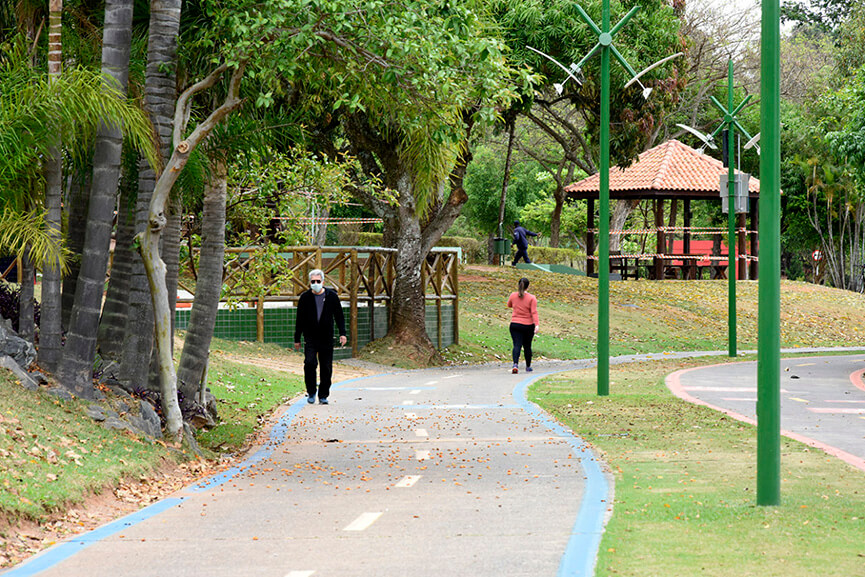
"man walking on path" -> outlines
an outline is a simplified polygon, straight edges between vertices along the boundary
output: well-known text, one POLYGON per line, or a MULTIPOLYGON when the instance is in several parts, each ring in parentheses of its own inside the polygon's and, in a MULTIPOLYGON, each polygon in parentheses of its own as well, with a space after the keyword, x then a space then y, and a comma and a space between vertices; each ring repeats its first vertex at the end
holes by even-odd
POLYGON ((526 263, 532 263, 527 253, 528 241, 527 237, 534 237, 539 236, 538 233, 532 232, 521 226, 519 221, 514 221, 514 226, 513 237, 514 243, 517 249, 512 266, 515 266, 522 257, 526 263))
POLYGON ((318 268, 309 272, 310 289, 303 292, 298 300, 294 345, 296 351, 300 349, 301 334, 304 340, 304 376, 309 403, 314 403, 317 392, 320 404, 327 404, 332 379, 333 343, 334 320, 339 331, 339 345, 344 346, 347 342, 343 310, 338 295, 334 290, 325 288, 323 284, 324 272, 318 268), (320 383, 317 388, 316 369, 320 364, 320 383))

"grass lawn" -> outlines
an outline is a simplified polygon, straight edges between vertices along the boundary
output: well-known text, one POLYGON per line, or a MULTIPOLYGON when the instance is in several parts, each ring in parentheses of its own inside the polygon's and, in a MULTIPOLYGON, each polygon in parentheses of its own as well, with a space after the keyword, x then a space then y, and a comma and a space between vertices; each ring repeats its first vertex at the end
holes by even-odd
MULTIPOLYGON (((532 344, 536 358, 576 359, 593 357, 596 353, 597 315, 597 280, 584 277, 498 267, 472 266, 461 269, 460 294, 460 345, 449 348, 444 354, 449 361, 459 363, 509 359, 511 344, 508 329, 510 310, 506 308, 507 295, 516 288, 519 277, 527 276, 531 283, 529 289, 538 299, 540 330, 532 344)), ((727 281, 641 281, 614 282, 610 283, 610 355, 671 351, 727 350, 727 281)), ((799 282, 783 281, 781 285, 781 338, 783 347, 810 346, 839 346, 861 344, 865 339, 865 295, 799 282)), ((758 283, 741 280, 737 285, 737 333, 739 350, 757 349, 758 283)))
POLYGON ((61 401, 40 391, 35 393, 27 391, 7 371, 0 371, 0 505, 0 515, 6 518, 35 518, 74 502, 117 482, 124 477, 135 476, 151 470, 164 459, 179 459, 184 456, 176 451, 170 451, 162 444, 138 438, 120 431, 109 430, 83 416, 87 403, 80 401, 61 401))
MULTIPOLYGON (((220 422, 216 427, 200 433, 197 438, 202 447, 219 452, 234 452, 245 444, 249 436, 257 431, 266 417, 276 408, 305 390, 302 376, 251 364, 242 364, 226 360, 222 355, 244 356, 253 360, 258 357, 273 359, 290 357, 292 353, 278 345, 254 343, 240 343, 214 338, 211 349, 212 353, 208 373, 208 386, 216 397, 220 422)), ((301 360, 294 362, 302 364, 301 360)))
MULTIPOLYGON (((32 393, 23 389, 11 373, 0 370, 0 517, 8 521, 17 518, 38 519, 117 483, 122 479, 147 474, 166 460, 181 461, 194 457, 190 454, 166 447, 163 443, 104 428, 85 416, 86 401, 61 401, 43 392, 32 393)), ((245 446, 271 412, 303 389, 302 377, 278 370, 228 361, 221 356, 221 352, 253 358, 263 354, 270 358, 288 355, 287 351, 275 346, 215 340, 209 371, 209 386, 218 399, 219 425, 200 433, 196 440, 209 455, 235 452, 245 446)))
POLYGON ((719 362, 717 358, 688 361, 657 361, 611 367, 611 396, 602 398, 595 395, 596 369, 550 376, 532 386, 529 396, 598 450, 615 476, 615 506, 601 544, 597 575, 668 576, 672 575, 791 577, 822 575, 865 576, 865 473, 806 445, 785 439, 782 444, 782 506, 756 507, 756 429, 714 411, 684 402, 668 392, 663 378, 675 370, 719 362))

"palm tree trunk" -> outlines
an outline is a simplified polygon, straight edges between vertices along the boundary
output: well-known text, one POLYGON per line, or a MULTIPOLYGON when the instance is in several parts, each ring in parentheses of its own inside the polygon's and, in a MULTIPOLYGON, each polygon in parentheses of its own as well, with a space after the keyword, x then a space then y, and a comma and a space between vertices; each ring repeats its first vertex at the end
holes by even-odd
MULTIPOLYGON (((93 188, 89 203, 88 222, 80 274, 77 285, 65 353, 60 370, 61 382, 80 396, 92 395, 92 368, 96 351, 96 342, 109 255, 115 203, 121 164, 123 138, 119 127, 100 125, 93 160, 93 188)), ((133 0, 106 0, 102 63, 102 72, 107 82, 126 92, 128 78, 133 8, 133 0)))
POLYGON ((117 229, 113 256, 111 262, 109 283, 98 330, 97 347, 103 359, 120 361, 128 314, 128 290, 133 257, 132 242, 134 234, 134 214, 130 206, 131 191, 129 186, 123 186, 121 191, 117 214, 117 229))
MULTIPOLYGON (((56 370, 60 359, 62 334, 61 277, 59 262, 46 260, 43 267, 42 286, 42 299, 40 323, 40 344, 38 352, 38 359, 41 366, 52 372, 56 370)), ((61 206, 62 184, 62 158, 60 154, 60 143, 58 137, 58 142, 48 155, 44 163, 46 223, 47 231, 58 243, 62 242, 61 231, 62 210, 61 206)), ((49 84, 61 75, 61 22, 62 0, 49 0, 49 39, 48 70, 49 84)))
POLYGON ((180 254, 180 246, 182 234, 182 207, 179 197, 171 198, 168 221, 163 239, 162 258, 166 265, 166 284, 169 300, 169 308, 171 315, 171 334, 174 335, 177 290, 179 278, 180 254))
POLYGON ((19 296, 19 311, 18 332, 19 336, 32 344, 35 344, 35 308, 34 285, 35 268, 30 257, 30 247, 28 244, 25 248, 21 257, 21 286, 19 296))
MULTIPOLYGON (((160 157, 164 163, 171 153, 172 135, 176 96, 176 52, 181 10, 181 0, 152 0, 151 7, 145 87, 145 103, 159 140, 160 157)), ((123 347, 121 372, 123 380, 134 386, 143 386, 147 385, 153 342, 153 313, 150 291, 144 264, 138 254, 133 256, 128 297, 128 319, 123 347)), ((143 233, 148 225, 151 201, 158 173, 142 161, 139 177, 135 233, 143 233)))
POLYGON ((68 330, 72 310, 74 303, 74 297, 79 273, 87 226, 87 207, 90 192, 89 181, 84 183, 77 173, 72 179, 68 196, 68 205, 67 247, 73 258, 69 261, 67 274, 63 277, 61 302, 62 308, 62 326, 64 331, 68 330))
MULTIPOLYGON (((227 188, 227 173, 224 161, 216 161, 214 165, 213 178, 206 188, 203 204, 202 231, 198 279, 195 298, 191 313, 188 330, 181 355, 178 372, 178 388, 184 399, 184 404, 191 405, 204 378, 220 298, 223 280, 225 228, 227 188)), ((200 404, 204 406, 204 399, 199 399, 200 404)))

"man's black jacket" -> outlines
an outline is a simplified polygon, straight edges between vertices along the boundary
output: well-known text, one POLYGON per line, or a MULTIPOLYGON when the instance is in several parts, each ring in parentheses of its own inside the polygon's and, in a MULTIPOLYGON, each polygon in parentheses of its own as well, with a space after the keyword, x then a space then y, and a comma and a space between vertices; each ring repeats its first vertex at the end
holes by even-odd
POLYGON ((317 319, 317 310, 314 295, 311 290, 307 290, 302 293, 298 301, 296 325, 294 337, 294 342, 299 343, 303 334, 304 341, 317 347, 328 346, 333 347, 333 329, 335 320, 341 337, 346 334, 344 316, 338 295, 334 290, 325 288, 325 299, 321 319, 317 319))

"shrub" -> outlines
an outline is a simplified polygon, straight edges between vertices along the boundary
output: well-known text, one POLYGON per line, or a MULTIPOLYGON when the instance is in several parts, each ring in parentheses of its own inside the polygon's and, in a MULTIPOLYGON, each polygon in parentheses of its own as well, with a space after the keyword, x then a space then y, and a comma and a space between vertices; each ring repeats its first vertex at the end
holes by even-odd
MULTIPOLYGON (((19 329, 19 315, 20 287, 16 284, 9 283, 0 279, 0 317, 10 320, 12 325, 13 330, 17 332, 19 329)), ((35 324, 38 328, 40 319, 40 306, 38 302, 34 304, 35 324)))
MULTIPOLYGON (((559 264, 568 266, 574 268, 585 269, 585 254, 574 249, 544 247, 536 246, 529 246, 528 250, 529 256, 533 262, 545 264, 559 264)), ((513 252, 515 255, 515 248, 513 252)))

